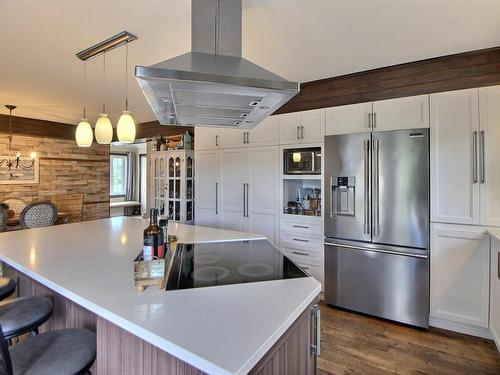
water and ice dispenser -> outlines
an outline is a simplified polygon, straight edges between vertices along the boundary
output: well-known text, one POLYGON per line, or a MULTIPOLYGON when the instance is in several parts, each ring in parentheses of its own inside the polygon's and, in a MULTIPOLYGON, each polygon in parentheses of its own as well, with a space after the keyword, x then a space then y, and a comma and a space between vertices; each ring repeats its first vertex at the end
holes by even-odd
POLYGON ((355 177, 337 177, 336 182, 332 177, 331 181, 332 187, 332 195, 331 199, 332 207, 331 206, 333 215, 351 216, 355 216, 355 177))

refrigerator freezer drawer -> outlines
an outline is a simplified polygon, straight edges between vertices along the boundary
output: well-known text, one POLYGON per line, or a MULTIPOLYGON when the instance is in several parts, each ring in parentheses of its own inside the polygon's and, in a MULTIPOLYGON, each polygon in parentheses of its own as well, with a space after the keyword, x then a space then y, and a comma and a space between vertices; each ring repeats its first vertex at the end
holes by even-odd
POLYGON ((325 244, 325 303, 348 309, 416 326, 427 328, 429 316, 429 259, 419 257, 393 254, 368 250, 363 250, 352 247, 344 247, 338 244, 325 244))

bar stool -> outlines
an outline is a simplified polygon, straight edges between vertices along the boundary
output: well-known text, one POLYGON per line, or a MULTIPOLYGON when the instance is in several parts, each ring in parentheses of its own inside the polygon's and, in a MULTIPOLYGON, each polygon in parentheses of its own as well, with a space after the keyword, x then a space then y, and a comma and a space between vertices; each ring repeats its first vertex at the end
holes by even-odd
MULTIPOLYGON (((51 375, 56 374, 61 375, 90 374, 89 370, 94 362, 96 357, 96 334, 86 329, 63 329, 40 334, 36 336, 30 337, 15 345, 9 347, 2 333, 0 339, 0 343, 2 356, 0 363, 4 367, 6 375, 51 375)), ((0 333, 2 328, 0 325, 0 333)))
POLYGON ((14 293, 16 288, 17 284, 13 279, 2 277, 0 277, 0 301, 6 298, 14 293))
POLYGON ((38 334, 38 328, 43 324, 51 317, 53 310, 53 304, 50 298, 35 296, 33 297, 24 297, 12 299, 0 302, 0 321, 3 331, 4 338, 8 340, 29 332, 33 334, 38 334))

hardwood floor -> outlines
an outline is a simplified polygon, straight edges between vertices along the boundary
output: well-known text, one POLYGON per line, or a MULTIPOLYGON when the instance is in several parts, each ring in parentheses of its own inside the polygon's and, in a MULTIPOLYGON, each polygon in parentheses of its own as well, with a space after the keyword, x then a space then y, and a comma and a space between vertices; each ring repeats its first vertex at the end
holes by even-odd
POLYGON ((382 320, 337 309, 321 304, 321 355, 318 361, 318 374, 440 374, 456 375, 461 374, 500 374, 500 354, 492 341, 434 328, 428 331, 416 329, 382 320))

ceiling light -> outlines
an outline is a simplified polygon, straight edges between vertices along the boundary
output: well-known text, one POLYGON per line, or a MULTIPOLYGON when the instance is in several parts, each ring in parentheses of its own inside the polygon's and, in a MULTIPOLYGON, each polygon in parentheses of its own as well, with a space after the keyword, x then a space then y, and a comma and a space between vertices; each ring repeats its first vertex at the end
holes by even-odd
POLYGON ((103 110, 98 119, 95 126, 95 135, 97 143, 101 144, 105 144, 109 145, 111 143, 113 136, 113 129, 112 124, 106 112, 106 79, 105 81, 106 73, 106 56, 104 51, 103 56, 103 101, 102 106, 103 110))
POLYGON ((76 131, 75 136, 76 142, 79 147, 91 147, 93 140, 93 134, 92 129, 90 124, 86 118, 86 110, 85 106, 86 96, 86 61, 84 61, 83 87, 84 97, 83 116, 78 125, 76 131))
POLYGON ((133 143, 135 139, 136 132, 136 128, 135 123, 130 111, 128 109, 128 70, 128 41, 126 44, 125 75, 126 97, 125 105, 125 109, 122 113, 118 122, 117 127, 117 132, 118 140, 123 143, 133 143))
POLYGON ((90 124, 86 118, 82 118, 79 123, 77 127, 75 136, 77 144, 80 147, 90 147, 92 144, 93 138, 93 134, 92 129, 90 124))
POLYGON ((95 135, 97 143, 102 144, 110 144, 112 140, 113 136, 113 129, 112 124, 106 113, 102 113, 97 120, 95 127, 95 135))

